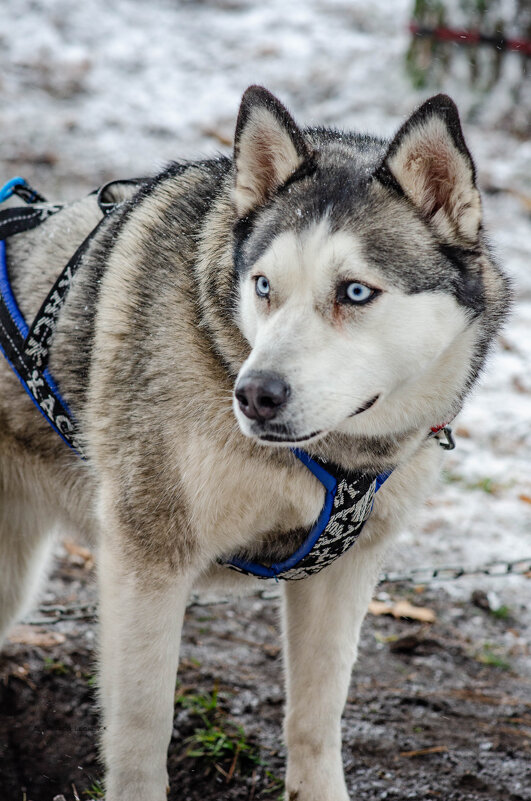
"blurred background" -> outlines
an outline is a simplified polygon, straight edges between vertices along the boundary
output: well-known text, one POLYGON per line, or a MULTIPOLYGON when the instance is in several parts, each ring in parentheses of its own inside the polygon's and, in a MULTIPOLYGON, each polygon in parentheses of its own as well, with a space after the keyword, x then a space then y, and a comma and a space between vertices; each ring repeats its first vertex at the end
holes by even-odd
MULTIPOLYGON (((440 90, 451 94, 460 108, 467 140, 476 162, 494 249, 514 280, 517 300, 511 320, 502 336, 481 385, 457 423, 458 449, 447 456, 443 486, 435 493, 415 532, 406 532, 392 565, 447 563, 468 565, 493 559, 509 560, 531 555, 531 436, 529 423, 531 416, 531 0, 370 0, 312 0, 290 3, 280 0, 150 0, 89 0, 74 4, 67 0, 17 0, 4 10, 0 41, 0 170, 3 181, 19 173, 51 200, 73 198, 112 178, 146 175, 173 159, 229 153, 241 93, 251 83, 262 83, 279 96, 301 124, 326 124, 389 136, 424 98, 440 90)), ((485 582, 495 604, 530 603, 521 578, 485 582)), ((464 580, 449 587, 449 592, 468 592, 464 580)))

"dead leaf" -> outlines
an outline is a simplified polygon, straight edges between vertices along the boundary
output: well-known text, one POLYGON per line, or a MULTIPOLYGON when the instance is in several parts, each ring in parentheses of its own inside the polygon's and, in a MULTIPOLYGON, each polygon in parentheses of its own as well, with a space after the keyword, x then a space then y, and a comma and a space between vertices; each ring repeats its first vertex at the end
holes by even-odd
POLYGON ((406 618, 432 624, 436 619, 436 614, 432 609, 416 606, 405 600, 401 600, 394 603, 372 600, 369 606, 369 612, 377 616, 384 615, 390 615, 396 618, 406 618))
POLYGON ((521 380, 519 376, 515 376, 512 380, 512 384, 516 391, 523 394, 530 394, 530 388, 521 380))
POLYGON ((505 351, 512 352, 513 352, 517 349, 503 336, 500 336, 498 340, 501 348, 505 351))
POLYGON ((526 503, 531 504, 531 496, 525 494, 521 494, 518 496, 520 500, 526 503))
POLYGON ((432 609, 425 607, 419 607, 414 605, 407 601, 403 600, 396 603, 392 614, 396 617, 408 618, 422 622, 433 623, 436 619, 436 614, 432 609))
POLYGON ((409 751, 400 752, 400 757, 414 757, 432 754, 439 753, 444 753, 449 751, 448 746, 435 746, 427 748, 409 751))
POLYGON ((391 603, 376 600, 372 600, 369 605, 368 613, 378 616, 388 614, 392 614, 392 610, 393 606, 391 603))
POLYGON ((231 146, 233 143, 233 137, 230 135, 216 128, 208 127, 204 127, 201 131, 203 135, 214 138, 222 145, 227 146, 231 146))
POLYGON ((531 212, 531 196, 527 195, 520 191, 512 189, 507 189, 508 193, 517 198, 521 202, 523 206, 527 211, 531 212))
POLYGON ((471 436, 469 429, 463 426, 460 426, 455 429, 455 434, 461 438, 470 438, 471 436))
POLYGON ((8 663, 7 669, 3 677, 2 681, 5 685, 9 677, 11 676, 20 680, 29 686, 32 690, 36 690, 37 688, 36 684, 30 679, 30 668, 28 664, 17 665, 13 663, 8 663))
POLYGON ((29 625, 22 624, 14 627, 10 632, 8 638, 11 643, 28 645, 46 648, 61 644, 66 641, 65 635, 59 632, 47 630, 41 627, 37 627, 29 625))
POLYGON ((269 658, 276 658, 279 654, 282 649, 278 646, 270 644, 263 644, 263 650, 269 658))
POLYGON ((63 540, 63 546, 71 558, 70 561, 79 566, 90 570, 94 565, 94 558, 92 553, 89 549, 79 545, 71 540, 63 540))

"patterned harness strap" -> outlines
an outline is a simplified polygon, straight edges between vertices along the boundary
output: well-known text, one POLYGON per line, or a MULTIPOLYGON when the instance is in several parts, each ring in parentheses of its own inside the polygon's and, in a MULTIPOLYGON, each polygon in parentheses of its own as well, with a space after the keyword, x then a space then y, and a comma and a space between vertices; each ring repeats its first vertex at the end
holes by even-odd
POLYGON ((302 544, 292 555, 282 562, 269 565, 240 558, 231 558, 221 563, 234 570, 263 579, 270 578, 289 580, 300 580, 320 572, 355 544, 372 510, 375 494, 393 471, 389 471, 378 475, 345 470, 337 465, 321 459, 312 458, 304 451, 293 449, 294 455, 315 475, 325 488, 325 502, 319 517, 302 544))
POLYGON ((76 422, 48 369, 49 351, 60 313, 75 275, 90 243, 108 214, 121 204, 107 200, 105 192, 113 185, 119 183, 139 184, 142 179, 123 182, 110 182, 97 190, 97 200, 103 215, 100 221, 76 250, 53 285, 31 325, 27 324, 18 306, 10 285, 4 240, 10 236, 33 229, 61 210, 65 206, 46 203, 45 198, 30 187, 24 179, 17 177, 7 182, 0 190, 0 203, 16 194, 31 206, 11 208, 0 212, 0 349, 11 366, 29 397, 63 441, 82 458, 86 457, 79 439, 76 422))
POLYGON ((70 410, 60 394, 44 363, 39 363, 28 350, 27 343, 29 328, 17 304, 10 285, 6 257, 5 238, 34 228, 62 209, 61 205, 47 204, 44 198, 29 187, 23 179, 15 178, 8 182, 0 191, 0 203, 16 192, 27 203, 46 204, 33 207, 16 207, 0 212, 0 350, 4 355, 30 398, 52 427, 67 444, 83 455, 76 438, 75 429, 70 410))

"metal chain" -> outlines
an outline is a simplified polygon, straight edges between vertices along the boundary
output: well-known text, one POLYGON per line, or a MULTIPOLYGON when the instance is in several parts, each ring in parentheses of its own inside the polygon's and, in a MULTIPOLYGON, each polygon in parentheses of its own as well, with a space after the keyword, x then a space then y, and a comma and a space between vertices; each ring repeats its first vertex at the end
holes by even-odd
MULTIPOLYGON (((436 581, 447 581, 469 576, 478 576, 497 577, 513 575, 525 575, 531 577, 531 558, 526 558, 513 561, 495 561, 471 568, 448 566, 417 568, 401 573, 386 572, 380 575, 379 584, 403 583, 426 584, 436 581)), ((76 620, 93 621, 97 618, 97 605, 93 603, 75 603, 66 605, 51 605, 43 604, 37 609, 44 617, 33 619, 22 621, 28 625, 48 625, 60 622, 76 620)), ((194 594, 191 598, 189 606, 210 606, 230 603, 233 599, 229 597, 210 599, 203 599, 194 594)), ((259 591, 254 596, 266 600, 280 597, 280 591, 276 588, 259 591)))
POLYGON ((38 611, 45 617, 32 619, 25 619, 21 622, 27 625, 48 625, 63 621, 80 620, 91 621, 97 618, 97 604, 93 603, 74 603, 65 605, 55 605, 43 604, 38 607, 38 611))
POLYGON ((407 582, 419 584, 425 584, 435 580, 442 581, 455 580, 467 576, 481 575, 491 577, 496 577, 512 575, 531 575, 531 558, 525 558, 510 562, 496 561, 472 568, 450 566, 415 568, 403 573, 396 573, 390 572, 382 574, 380 578, 380 583, 394 583, 407 582))

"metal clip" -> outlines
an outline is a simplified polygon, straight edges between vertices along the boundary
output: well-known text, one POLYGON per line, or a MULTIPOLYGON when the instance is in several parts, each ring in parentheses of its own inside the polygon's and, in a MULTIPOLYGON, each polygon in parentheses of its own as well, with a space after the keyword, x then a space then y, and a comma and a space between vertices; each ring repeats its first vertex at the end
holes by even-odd
POLYGON ((23 184, 16 185, 13 189, 13 193, 15 194, 28 204, 39 203, 43 203, 47 202, 46 198, 40 193, 34 189, 26 182, 23 184))
POLYGON ((23 177, 15 177, 9 181, 0 188, 0 203, 6 200, 14 194, 18 196, 28 204, 39 202, 46 202, 46 199, 38 192, 31 187, 23 177))
POLYGON ((452 428, 449 426, 445 426, 440 433, 444 433, 446 441, 439 440, 439 444, 443 449, 447 450, 451 450, 455 449, 456 445, 452 432, 452 428))
POLYGON ((149 179, 145 178, 134 178, 132 179, 123 179, 111 180, 100 187, 96 192, 96 196, 98 204, 102 212, 105 216, 109 215, 126 201, 130 200, 138 190, 142 184, 146 183, 149 179))

